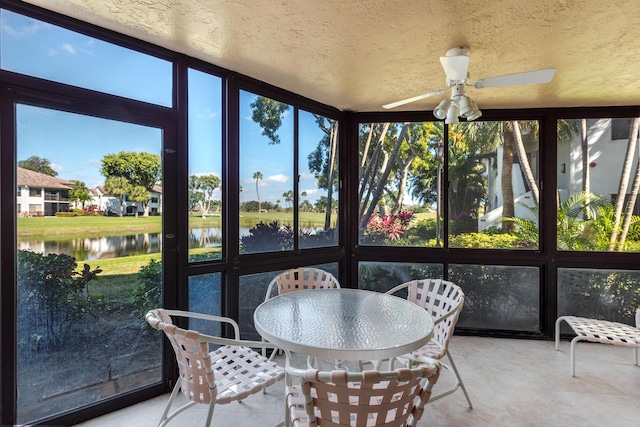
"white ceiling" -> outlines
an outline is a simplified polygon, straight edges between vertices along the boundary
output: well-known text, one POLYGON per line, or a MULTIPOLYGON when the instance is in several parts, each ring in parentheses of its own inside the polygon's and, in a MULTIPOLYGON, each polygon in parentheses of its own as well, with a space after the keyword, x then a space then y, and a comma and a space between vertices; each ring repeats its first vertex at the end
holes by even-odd
MULTIPOLYGON (((470 89, 466 92, 475 99, 481 109, 508 108, 640 105, 640 2, 636 0, 261 0, 26 0, 31 3, 210 62, 343 110, 360 111, 380 111, 383 104, 445 87, 445 79, 439 60, 450 47, 463 46, 471 47, 470 80, 499 75, 555 67, 557 71, 552 83, 502 88, 470 89)), ((403 110, 432 109, 445 95, 397 108, 403 110)))

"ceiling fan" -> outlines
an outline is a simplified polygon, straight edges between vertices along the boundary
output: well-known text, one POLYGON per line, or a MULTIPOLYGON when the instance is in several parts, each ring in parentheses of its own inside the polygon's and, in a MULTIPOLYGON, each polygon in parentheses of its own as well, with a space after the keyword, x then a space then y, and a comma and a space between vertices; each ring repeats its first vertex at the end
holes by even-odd
POLYGON ((458 123, 458 117, 462 117, 470 121, 479 118, 482 114, 477 105, 465 92, 465 86, 471 86, 477 89, 530 84, 546 83, 551 81, 555 73, 553 68, 486 78, 470 83, 468 70, 470 49, 466 47, 459 47, 448 50, 445 56, 439 58, 445 72, 447 88, 430 92, 424 94, 383 105, 386 110, 430 97, 439 95, 451 89, 450 99, 446 99, 440 102, 434 110, 435 117, 439 119, 445 119, 445 123, 450 124, 458 123))

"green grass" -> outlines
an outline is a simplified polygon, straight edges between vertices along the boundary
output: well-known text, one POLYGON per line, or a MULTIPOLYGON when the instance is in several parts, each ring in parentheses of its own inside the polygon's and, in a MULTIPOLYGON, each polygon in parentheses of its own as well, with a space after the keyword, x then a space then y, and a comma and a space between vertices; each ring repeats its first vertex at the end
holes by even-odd
POLYGON ((161 216, 139 217, 123 217, 91 216, 80 216, 78 217, 19 217, 17 223, 18 237, 41 238, 48 240, 53 240, 57 237, 64 236, 65 238, 97 236, 120 235, 131 232, 162 232, 162 220, 161 216))
MULTIPOLYGON (((80 217, 19 217, 17 223, 18 237, 21 238, 54 240, 63 238, 68 239, 91 236, 106 236, 119 235, 143 232, 153 233, 162 231, 162 216, 137 217, 78 216, 80 217)), ((274 212, 263 213, 251 212, 241 212, 240 225, 246 227, 250 227, 261 221, 266 223, 277 221, 281 224, 291 224, 293 220, 293 214, 289 212, 274 212)), ((221 227, 221 216, 202 217, 195 215, 190 215, 189 220, 190 228, 221 227)), ((324 224, 325 213, 307 212, 300 212, 299 219, 301 226, 306 227, 316 226, 321 228, 324 224)), ((332 215, 332 226, 334 226, 338 215, 332 215)))

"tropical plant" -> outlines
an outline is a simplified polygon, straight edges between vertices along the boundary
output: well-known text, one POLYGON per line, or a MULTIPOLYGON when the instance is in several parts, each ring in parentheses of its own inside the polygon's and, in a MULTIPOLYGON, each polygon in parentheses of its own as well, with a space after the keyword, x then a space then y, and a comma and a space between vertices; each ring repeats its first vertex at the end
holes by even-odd
POLYGON ((256 190, 258 202, 258 206, 259 218, 261 215, 261 208, 259 190, 259 186, 258 184, 259 180, 263 178, 263 176, 261 172, 257 171, 253 173, 253 179, 255 179, 256 183, 256 190))
POLYGON ((105 189, 107 193, 115 195, 119 197, 119 216, 122 217, 124 208, 124 195, 128 193, 131 189, 131 185, 127 179, 123 177, 119 176, 110 176, 105 181, 105 189))
POLYGON ((76 271, 77 265, 75 258, 69 255, 51 253, 46 255, 26 250, 18 250, 18 271, 17 275, 18 291, 18 328, 21 329, 20 336, 38 336, 40 344, 45 343, 52 348, 57 348, 61 346, 69 326, 83 316, 91 312, 91 300, 89 293, 88 285, 102 270, 98 267, 92 270, 88 264, 84 264, 80 271, 76 271))
POLYGON ((287 250, 293 249, 293 245, 294 231, 290 225, 286 225, 280 226, 276 220, 268 224, 260 222, 254 227, 249 230, 249 235, 241 236, 241 253, 248 253, 269 252, 287 250))
POLYGON ((131 300, 133 308, 132 317, 136 318, 140 326, 144 333, 148 333, 152 329, 144 319, 146 312, 162 306, 162 263, 152 258, 147 265, 142 266, 137 274, 136 280, 137 284, 131 295, 131 300))
POLYGON ((84 203, 91 200, 91 195, 89 190, 86 186, 84 182, 77 180, 72 180, 73 186, 71 190, 69 190, 69 199, 74 202, 77 208, 84 208, 84 203))
POLYGON ((413 218, 413 212, 402 211, 398 213, 382 217, 375 212, 371 217, 361 239, 362 244, 381 244, 388 240, 397 240, 409 229, 411 221, 413 218))
MULTIPOLYGON (((148 203, 149 197, 149 193, 145 187, 137 185, 131 188, 128 199, 135 202, 134 211, 135 217, 138 218, 138 203, 140 203, 144 206, 148 203)), ((148 209, 144 209, 144 216, 148 216, 148 209)))

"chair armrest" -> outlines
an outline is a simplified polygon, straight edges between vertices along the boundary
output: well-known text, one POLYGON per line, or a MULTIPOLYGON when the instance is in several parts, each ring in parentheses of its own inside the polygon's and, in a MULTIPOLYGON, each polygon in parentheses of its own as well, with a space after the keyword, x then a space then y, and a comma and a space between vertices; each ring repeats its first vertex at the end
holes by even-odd
POLYGON ((240 334, 239 327, 236 321, 230 318, 226 317, 210 315, 179 310, 170 310, 166 309, 162 310, 170 316, 175 316, 187 318, 193 318, 218 322, 225 323, 232 325, 234 332, 235 340, 240 340, 240 334))
POLYGON ((233 346, 242 346, 252 348, 269 348, 274 349, 279 348, 276 346, 268 342, 264 341, 259 341, 236 339, 224 338, 201 334, 199 339, 204 342, 226 346, 226 345, 233 346))

